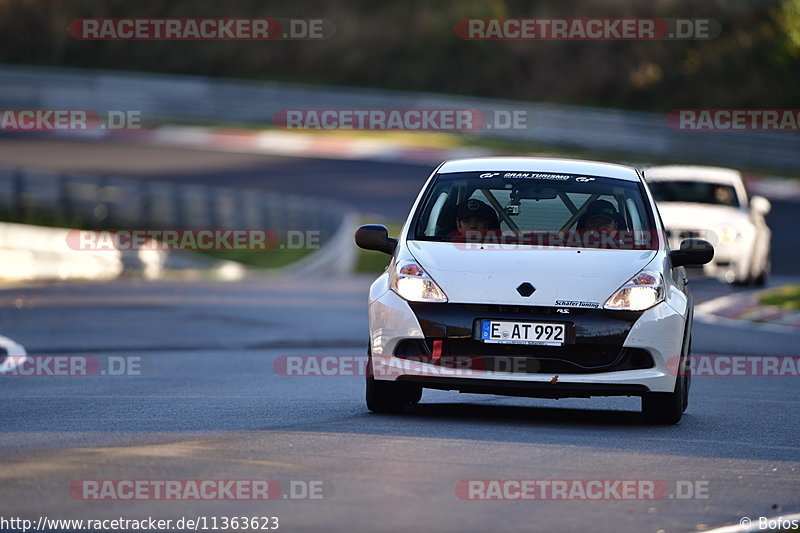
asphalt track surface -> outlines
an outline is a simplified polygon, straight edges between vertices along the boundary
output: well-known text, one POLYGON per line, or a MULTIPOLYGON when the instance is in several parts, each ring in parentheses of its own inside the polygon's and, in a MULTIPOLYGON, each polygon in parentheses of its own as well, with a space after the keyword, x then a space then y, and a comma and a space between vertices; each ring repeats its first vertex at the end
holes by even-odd
MULTIPOLYGON (((111 357, 135 357, 141 363, 142 375, 80 377, 1 377, 0 474, 0 516, 64 518, 278 516, 283 531, 505 531, 680 532, 800 511, 800 389, 793 377, 695 378, 689 407, 680 426, 645 426, 635 398, 544 400, 425 391, 422 403, 403 415, 374 415, 363 406, 363 377, 286 377, 275 371, 276 360, 287 354, 363 356, 367 336, 366 295, 369 276, 339 279, 261 279, 230 283, 152 282, 71 283, 9 288, 0 292, 0 334, 13 338, 34 355, 87 355, 102 362, 111 357), (286 496, 292 481, 323 481, 323 499, 295 501, 281 496, 272 502, 78 501, 67 492, 72 481, 84 479, 256 479, 277 479, 286 496), (640 479, 665 481, 673 496, 654 501, 466 501, 456 495, 456 483, 468 479, 640 479), (707 490, 707 497, 678 499, 678 486, 707 490)), ((324 188, 336 192, 338 182, 374 184, 351 199, 346 187, 337 194, 363 210, 401 218, 429 169, 422 166, 227 154, 115 146, 94 146, 82 155, 72 143, 55 142, 39 153, 40 166, 66 166, 56 147, 61 146, 85 172, 130 166, 127 174, 204 181, 309 193, 324 188), (185 159, 198 167, 190 172, 168 171, 166 163, 185 159), (153 160, 160 153, 165 165, 153 160)), ((694 354, 797 355, 798 333, 695 323, 694 354)), ((775 283, 797 280, 797 247, 790 235, 800 219, 795 205, 776 203, 770 222, 775 233, 775 283)), ((739 290, 705 278, 691 282, 698 302, 739 290)), ((0 162, 26 151, 0 143, 0 162)))

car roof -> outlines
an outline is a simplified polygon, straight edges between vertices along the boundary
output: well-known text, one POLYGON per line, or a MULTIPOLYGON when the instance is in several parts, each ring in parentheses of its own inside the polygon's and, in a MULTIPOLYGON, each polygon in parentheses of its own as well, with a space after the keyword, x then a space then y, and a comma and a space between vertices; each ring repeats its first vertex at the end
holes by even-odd
POLYGON ((660 181, 664 180, 675 181, 696 181, 735 185, 742 182, 741 173, 734 169, 719 167, 708 166, 680 165, 669 165, 667 166, 658 166, 645 169, 644 172, 646 181, 660 181))
POLYGON ((482 157, 446 161, 437 171, 441 174, 462 172, 493 171, 546 172, 551 173, 577 174, 621 179, 631 181, 640 181, 637 169, 628 166, 610 163, 584 160, 557 158, 523 157, 482 157))

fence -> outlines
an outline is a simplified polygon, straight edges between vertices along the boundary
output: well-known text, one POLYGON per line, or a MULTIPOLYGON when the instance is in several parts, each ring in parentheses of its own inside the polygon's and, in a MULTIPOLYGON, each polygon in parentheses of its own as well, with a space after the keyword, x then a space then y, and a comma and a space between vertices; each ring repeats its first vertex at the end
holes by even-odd
POLYGON ((23 169, 0 168, 0 220, 15 222, 85 228, 251 229, 269 229, 284 237, 289 231, 319 231, 319 245, 325 245, 342 224, 347 211, 345 206, 326 200, 242 189, 215 187, 166 181, 32 171, 23 169))

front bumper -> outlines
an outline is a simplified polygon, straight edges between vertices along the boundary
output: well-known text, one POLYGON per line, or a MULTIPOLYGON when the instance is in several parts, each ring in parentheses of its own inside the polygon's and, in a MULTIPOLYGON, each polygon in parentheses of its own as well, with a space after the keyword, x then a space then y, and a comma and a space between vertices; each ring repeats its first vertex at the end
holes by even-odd
POLYGON ((744 246, 738 245, 715 245, 714 259, 703 267, 704 274, 729 283, 736 282, 745 282, 748 278, 749 268, 752 261, 750 249, 744 246))
POLYGON ((753 240, 749 233, 739 237, 735 240, 722 243, 715 232, 708 230, 674 230, 668 231, 670 245, 673 250, 679 250, 682 239, 691 238, 699 238, 707 240, 714 245, 714 259, 702 267, 703 274, 729 283, 747 281, 753 259, 752 255, 754 247, 753 240))
POLYGON ((391 291, 386 291, 370 303, 370 318, 372 369, 376 379, 411 381, 427 387, 502 394, 554 397, 606 395, 639 395, 649 391, 668 392, 674 390, 676 360, 682 352, 685 317, 663 302, 644 312, 626 312, 570 308, 568 314, 557 313, 556 308, 517 306, 496 306, 461 304, 410 304, 391 291), (480 319, 506 319, 530 321, 556 321, 568 324, 572 342, 562 347, 487 344, 475 339, 475 322, 480 319), (434 342, 439 340, 438 351, 434 350, 434 342))

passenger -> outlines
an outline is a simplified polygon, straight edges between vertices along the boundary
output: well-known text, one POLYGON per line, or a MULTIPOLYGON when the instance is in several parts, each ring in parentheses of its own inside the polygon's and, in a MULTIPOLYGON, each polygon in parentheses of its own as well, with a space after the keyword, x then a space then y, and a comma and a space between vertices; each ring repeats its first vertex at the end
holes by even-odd
POLYGON ((577 228, 579 230, 612 231, 619 229, 618 222, 620 218, 619 214, 611 202, 604 200, 594 200, 587 208, 584 214, 580 217, 577 228))

